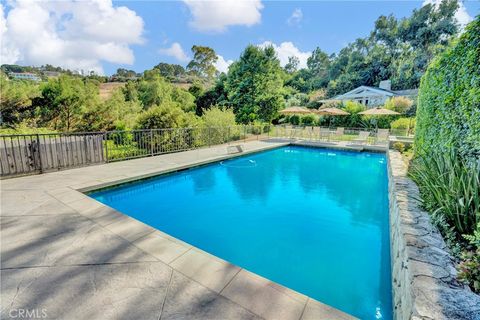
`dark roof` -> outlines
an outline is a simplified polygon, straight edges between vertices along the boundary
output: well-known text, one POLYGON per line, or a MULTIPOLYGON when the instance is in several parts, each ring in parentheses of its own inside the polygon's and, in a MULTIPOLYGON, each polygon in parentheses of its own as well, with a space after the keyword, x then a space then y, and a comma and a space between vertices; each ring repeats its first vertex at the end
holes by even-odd
POLYGON ((374 89, 383 91, 391 93, 398 95, 404 96, 409 95, 417 95, 418 93, 418 89, 414 89, 398 90, 388 90, 381 88, 377 87, 365 86, 363 87, 374 89))
POLYGON ((401 90, 395 91, 396 94, 404 96, 411 95, 417 95, 418 93, 418 89, 408 89, 406 90, 401 90))
POLYGON ((397 92, 396 91, 388 90, 378 87, 366 86, 362 86, 364 87, 373 89, 387 92, 395 94, 397 94, 397 92))

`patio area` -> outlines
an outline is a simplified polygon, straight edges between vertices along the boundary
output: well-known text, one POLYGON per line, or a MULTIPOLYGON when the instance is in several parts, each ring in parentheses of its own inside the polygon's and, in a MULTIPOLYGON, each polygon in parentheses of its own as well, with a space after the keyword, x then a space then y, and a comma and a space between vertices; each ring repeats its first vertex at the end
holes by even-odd
MULTIPOLYGON (((80 192, 219 160, 235 156, 227 153, 225 145, 213 147, 31 176, 1 180, 1 319, 18 318, 20 314, 49 319, 83 319, 87 318, 124 319, 354 319, 349 315, 231 264, 101 204, 80 192)), ((241 143, 244 152, 235 155, 241 155, 286 145, 292 141, 270 139, 266 141, 252 141, 241 143)))

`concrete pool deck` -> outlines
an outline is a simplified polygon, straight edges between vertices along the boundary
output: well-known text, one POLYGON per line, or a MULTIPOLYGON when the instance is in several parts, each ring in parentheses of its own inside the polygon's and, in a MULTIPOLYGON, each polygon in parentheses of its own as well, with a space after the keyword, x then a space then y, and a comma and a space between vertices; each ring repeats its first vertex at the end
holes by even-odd
MULTIPOLYGON (((224 145, 202 149, 31 176, 2 180, 0 224, 1 230, 1 318, 33 318, 56 319, 292 319, 355 319, 349 315, 231 264, 112 209, 96 201, 80 192, 227 158, 226 149, 224 145)), ((244 153, 261 151, 288 144, 288 142, 271 140, 242 142, 244 153)))

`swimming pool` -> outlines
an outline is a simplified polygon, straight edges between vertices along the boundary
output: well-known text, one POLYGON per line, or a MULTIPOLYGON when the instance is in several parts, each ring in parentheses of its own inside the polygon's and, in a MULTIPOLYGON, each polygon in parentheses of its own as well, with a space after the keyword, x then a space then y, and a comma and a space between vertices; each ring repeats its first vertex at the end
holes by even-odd
POLYGON ((294 146, 288 146, 136 182, 92 193, 90 196, 105 204, 169 234, 230 262, 362 319, 392 319, 389 237, 387 161, 384 154, 351 152, 294 146))

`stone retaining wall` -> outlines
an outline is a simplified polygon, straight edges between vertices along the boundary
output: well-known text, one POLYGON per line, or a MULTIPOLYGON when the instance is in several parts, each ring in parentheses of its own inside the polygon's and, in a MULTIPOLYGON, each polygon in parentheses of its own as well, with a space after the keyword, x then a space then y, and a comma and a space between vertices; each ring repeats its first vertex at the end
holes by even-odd
POLYGON ((412 180, 407 177, 407 168, 399 153, 395 151, 389 151, 389 188, 392 271, 393 303, 395 318, 399 320, 410 319, 461 320, 459 319, 480 320, 480 296, 475 294, 467 287, 460 285, 456 280, 456 270, 444 242, 437 229, 430 223, 428 214, 421 209, 417 200, 419 196, 418 188, 412 180))

